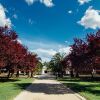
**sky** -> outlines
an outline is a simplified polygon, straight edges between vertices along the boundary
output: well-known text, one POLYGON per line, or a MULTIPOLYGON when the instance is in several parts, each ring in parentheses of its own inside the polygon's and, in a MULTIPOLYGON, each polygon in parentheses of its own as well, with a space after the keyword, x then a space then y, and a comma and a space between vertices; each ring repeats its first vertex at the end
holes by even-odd
POLYGON ((70 51, 70 46, 73 42, 73 38, 77 37, 78 38, 85 39, 86 34, 92 32, 96 32, 100 27, 100 0, 0 0, 0 26, 4 26, 7 25, 11 28, 15 30, 19 36, 18 41, 29 48, 29 50, 38 54, 38 56, 42 58, 42 61, 49 61, 52 56, 58 52, 64 53, 68 54, 70 51))

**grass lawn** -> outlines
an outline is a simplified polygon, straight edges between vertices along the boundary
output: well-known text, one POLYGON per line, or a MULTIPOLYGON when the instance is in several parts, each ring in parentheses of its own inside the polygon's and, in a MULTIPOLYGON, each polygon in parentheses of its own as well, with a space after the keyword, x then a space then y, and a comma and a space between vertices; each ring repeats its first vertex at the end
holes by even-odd
POLYGON ((78 78, 74 79, 76 78, 72 78, 66 77, 68 78, 58 79, 58 80, 68 87, 69 87, 76 92, 83 96, 88 100, 100 100, 100 77, 96 79, 87 78, 83 77, 85 78, 78 78))
POLYGON ((30 85, 33 80, 34 79, 26 78, 20 78, 18 79, 0 79, 0 100, 13 100, 13 98, 17 95, 29 85, 30 85))

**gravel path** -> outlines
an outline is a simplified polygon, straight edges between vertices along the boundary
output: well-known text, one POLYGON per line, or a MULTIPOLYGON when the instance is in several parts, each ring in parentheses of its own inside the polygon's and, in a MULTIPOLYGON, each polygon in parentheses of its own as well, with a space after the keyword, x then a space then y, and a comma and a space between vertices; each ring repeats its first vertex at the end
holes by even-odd
POLYGON ((85 99, 76 93, 75 93, 71 90, 67 88, 59 82, 50 77, 51 76, 46 75, 44 76, 39 76, 39 78, 34 81, 29 87, 18 95, 14 100, 87 100, 85 99))

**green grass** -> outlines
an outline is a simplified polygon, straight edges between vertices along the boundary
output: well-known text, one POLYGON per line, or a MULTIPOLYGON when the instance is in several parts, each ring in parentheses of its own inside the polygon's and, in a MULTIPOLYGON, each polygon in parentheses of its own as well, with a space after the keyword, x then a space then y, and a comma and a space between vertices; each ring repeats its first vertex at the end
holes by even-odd
POLYGON ((98 79, 84 78, 75 78, 77 79, 73 78, 70 78, 66 77, 68 78, 58 79, 58 80, 68 87, 72 89, 74 91, 85 97, 87 100, 100 100, 100 76, 98 79))
POLYGON ((17 79, 0 79, 0 100, 13 100, 13 98, 17 95, 29 85, 30 85, 33 79, 27 78, 21 78, 17 79))

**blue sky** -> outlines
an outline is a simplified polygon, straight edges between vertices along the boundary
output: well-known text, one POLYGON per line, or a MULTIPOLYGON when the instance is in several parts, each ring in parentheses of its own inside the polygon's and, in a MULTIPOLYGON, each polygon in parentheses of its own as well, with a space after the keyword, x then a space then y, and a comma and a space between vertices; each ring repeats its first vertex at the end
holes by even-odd
POLYGON ((52 56, 53 55, 57 52, 64 52, 68 53, 70 48, 69 45, 73 43, 73 38, 76 37, 81 38, 85 38, 85 35, 88 33, 98 31, 96 30, 100 28, 100 0, 0 0, 0 26, 8 25, 10 27, 14 29, 18 33, 19 37, 19 42, 20 42, 28 47, 30 51, 38 53, 38 54, 43 60, 44 61, 49 61, 52 56))

